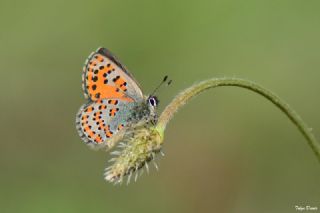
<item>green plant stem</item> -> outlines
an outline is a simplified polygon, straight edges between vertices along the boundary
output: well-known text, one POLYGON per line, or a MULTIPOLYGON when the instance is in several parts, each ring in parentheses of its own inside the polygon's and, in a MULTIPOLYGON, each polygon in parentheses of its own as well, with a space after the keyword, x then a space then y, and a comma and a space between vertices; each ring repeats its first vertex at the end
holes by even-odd
POLYGON ((286 114, 288 118, 289 118, 302 134, 305 138, 319 161, 320 163, 320 147, 319 143, 311 131, 311 128, 309 128, 297 113, 286 103, 280 99, 280 98, 270 91, 253 82, 246 80, 234 78, 215 78, 213 79, 209 79, 194 85, 177 95, 167 107, 163 111, 160 116, 156 127, 162 136, 166 127, 166 126, 176 111, 184 105, 188 100, 202 92, 203 92, 209 89, 224 86, 233 86, 247 89, 261 95, 270 101, 282 111, 286 114))

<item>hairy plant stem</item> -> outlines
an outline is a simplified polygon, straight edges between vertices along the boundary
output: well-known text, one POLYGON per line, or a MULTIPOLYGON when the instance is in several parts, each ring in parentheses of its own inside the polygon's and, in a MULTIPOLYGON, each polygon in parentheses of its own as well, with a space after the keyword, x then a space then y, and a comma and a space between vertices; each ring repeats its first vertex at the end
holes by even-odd
POLYGON ((172 101, 164 110, 161 114, 158 121, 156 128, 159 132, 162 138, 163 137, 166 126, 177 110, 183 106, 186 102, 200 93, 212 88, 220 87, 225 86, 233 86, 247 89, 261 95, 270 101, 282 111, 286 114, 288 118, 289 118, 302 134, 305 138, 319 161, 320 163, 320 145, 311 131, 312 131, 305 123, 297 113, 286 103, 273 93, 270 91, 253 82, 246 80, 234 78, 215 78, 213 79, 206 80, 194 85, 178 94, 172 101))

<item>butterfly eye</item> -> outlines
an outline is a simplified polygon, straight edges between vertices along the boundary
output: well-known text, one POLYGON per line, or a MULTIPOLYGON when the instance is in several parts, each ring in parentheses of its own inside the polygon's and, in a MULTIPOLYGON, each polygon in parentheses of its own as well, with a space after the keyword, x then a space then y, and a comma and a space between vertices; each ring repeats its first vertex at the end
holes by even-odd
POLYGON ((156 96, 150 96, 148 99, 148 103, 152 106, 154 107, 157 106, 157 105, 159 102, 156 96))

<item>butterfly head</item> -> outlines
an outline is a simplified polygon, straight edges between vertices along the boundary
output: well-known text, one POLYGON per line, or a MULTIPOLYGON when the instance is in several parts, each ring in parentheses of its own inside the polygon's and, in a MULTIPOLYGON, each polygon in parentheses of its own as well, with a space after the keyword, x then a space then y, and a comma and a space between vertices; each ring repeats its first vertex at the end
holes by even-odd
POLYGON ((159 99, 155 96, 152 95, 148 97, 147 102, 150 108, 151 107, 156 108, 159 102, 159 99))
POLYGON ((153 95, 149 95, 145 100, 145 104, 142 104, 146 107, 146 111, 144 112, 146 120, 148 121, 152 121, 154 124, 157 120, 157 107, 159 103, 159 99, 155 96, 153 95))

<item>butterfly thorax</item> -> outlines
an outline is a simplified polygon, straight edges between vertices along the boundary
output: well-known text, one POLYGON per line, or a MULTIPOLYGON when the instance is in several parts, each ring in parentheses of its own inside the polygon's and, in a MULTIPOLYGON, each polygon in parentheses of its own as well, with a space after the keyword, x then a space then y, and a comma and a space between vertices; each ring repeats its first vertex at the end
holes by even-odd
POLYGON ((138 103, 134 106, 132 108, 130 111, 130 115, 127 121, 129 125, 130 124, 132 124, 142 121, 149 123, 147 122, 156 123, 157 119, 156 106, 151 105, 148 98, 145 101, 138 103))

